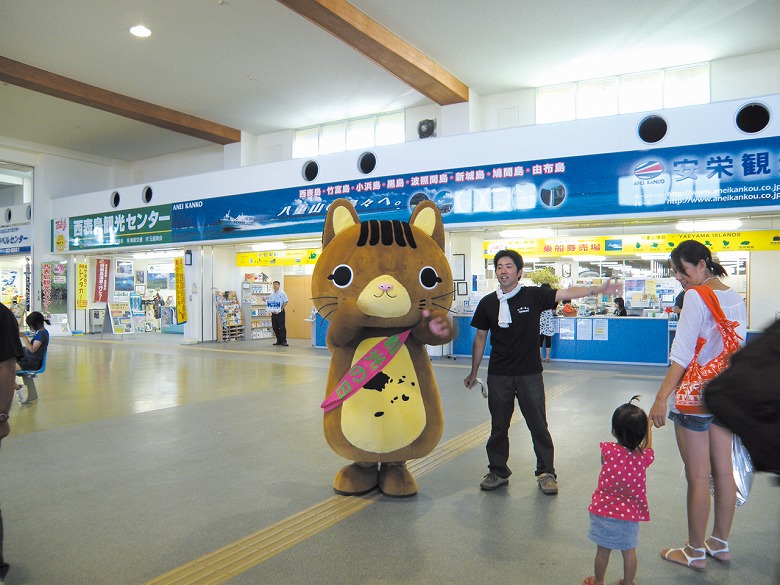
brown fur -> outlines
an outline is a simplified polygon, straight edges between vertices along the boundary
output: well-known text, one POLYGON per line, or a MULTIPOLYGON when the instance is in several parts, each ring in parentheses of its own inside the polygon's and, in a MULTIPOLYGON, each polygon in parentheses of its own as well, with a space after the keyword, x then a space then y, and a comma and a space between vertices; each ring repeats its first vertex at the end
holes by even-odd
POLYGON ((416 482, 405 467, 405 461, 426 456, 439 443, 443 430, 443 417, 438 390, 425 344, 440 345, 451 340, 452 334, 440 339, 430 331, 429 322, 436 317, 445 316, 451 304, 453 283, 450 268, 444 253, 444 230, 439 209, 429 201, 416 207, 408 224, 383 222, 382 233, 386 239, 389 231, 401 236, 390 242, 379 236, 379 222, 361 226, 353 205, 341 198, 330 206, 323 235, 323 252, 315 267, 312 279, 312 296, 317 310, 330 321, 326 342, 333 355, 324 396, 329 395, 352 365, 378 340, 411 329, 404 346, 383 372, 377 375, 374 384, 384 375, 381 391, 364 387, 338 407, 324 414, 324 436, 334 452, 356 463, 341 470, 333 481, 338 493, 362 493, 378 485, 387 495, 404 496, 417 492, 416 482), (366 245, 358 245, 362 231, 366 245), (380 240, 371 246, 371 234, 380 240), (421 280, 421 270, 428 277, 421 280))

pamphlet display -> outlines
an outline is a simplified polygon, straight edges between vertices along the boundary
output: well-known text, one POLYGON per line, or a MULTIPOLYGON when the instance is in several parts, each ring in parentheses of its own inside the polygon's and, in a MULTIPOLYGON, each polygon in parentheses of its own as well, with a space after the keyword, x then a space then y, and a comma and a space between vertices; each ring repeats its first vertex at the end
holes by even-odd
POLYGON ((123 303, 107 303, 106 306, 105 318, 103 326, 103 332, 109 331, 113 334, 118 335, 134 334, 135 330, 129 301, 123 303))
POLYGON ((130 309, 133 321, 133 327, 135 331, 144 331, 145 327, 145 312, 143 306, 143 300, 141 295, 136 293, 130 293, 129 300, 130 309))
POLYGON ((217 341, 238 341, 244 339, 244 318, 238 298, 235 291, 223 291, 216 290, 214 294, 217 317, 216 319, 217 341))
POLYGON ((268 297, 272 291, 272 283, 250 282, 242 282, 242 302, 244 303, 247 319, 250 324, 249 339, 268 339, 273 336, 271 320, 271 315, 268 309, 268 297))

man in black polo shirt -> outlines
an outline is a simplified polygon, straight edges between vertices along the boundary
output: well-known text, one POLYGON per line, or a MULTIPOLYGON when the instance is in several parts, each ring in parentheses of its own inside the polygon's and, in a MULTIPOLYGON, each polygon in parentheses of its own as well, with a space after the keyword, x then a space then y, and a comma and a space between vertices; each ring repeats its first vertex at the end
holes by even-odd
MULTIPOLYGON (((24 352, 20 340, 18 322, 12 312, 0 302, 0 443, 10 432, 10 427, 8 421, 8 416, 15 391, 15 379, 17 359, 23 356, 24 352)), ((5 577, 9 569, 9 565, 3 560, 3 530, 2 515, 0 511, 0 584, 4 582, 5 577)))
POLYGON ((618 293, 620 288, 616 283, 607 282, 598 286, 574 287, 563 290, 541 287, 524 287, 519 284, 523 267, 522 256, 513 250, 501 250, 494 257, 495 274, 500 286, 499 290, 484 297, 477 306, 470 325, 477 329, 472 351, 472 370, 463 382, 468 389, 474 386, 485 350, 488 332, 490 332, 491 353, 488 368, 488 405, 492 420, 491 434, 486 446, 489 462, 489 472, 480 484, 481 489, 490 490, 508 484, 508 479, 512 472, 508 466, 509 448, 508 434, 516 398, 530 432, 537 460, 535 473, 539 487, 544 494, 553 495, 559 493, 554 466, 554 448, 547 424, 541 357, 538 348, 540 317, 542 311, 555 308, 558 301, 602 294, 613 295, 618 293))

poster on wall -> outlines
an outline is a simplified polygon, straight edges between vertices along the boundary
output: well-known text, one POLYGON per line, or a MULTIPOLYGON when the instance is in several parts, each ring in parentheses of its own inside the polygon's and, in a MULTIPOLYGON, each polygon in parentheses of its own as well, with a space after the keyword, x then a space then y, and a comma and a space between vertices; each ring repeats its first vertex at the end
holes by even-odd
POLYGON ((20 294, 21 282, 19 270, 2 270, 2 303, 10 307, 16 298, 20 294))
POLYGON ((44 314, 67 314, 67 265, 58 263, 41 263, 41 303, 44 314))
POLYGON ((96 259, 95 282, 95 286, 94 303, 106 303, 108 300, 108 296, 110 265, 110 260, 106 259, 96 259))
POLYGON ((130 293, 134 292, 134 285, 133 262, 125 260, 117 260, 114 278, 114 293, 113 297, 115 302, 125 302, 129 300, 130 293))
POLYGON ((132 316, 134 331, 144 331, 145 327, 145 312, 144 312, 142 296, 136 293, 131 293, 129 296, 130 311, 132 316))
POLYGON ((565 340, 575 340, 575 319, 569 318, 557 319, 559 327, 559 333, 560 339, 565 340))
POLYGON ((606 318, 593 318, 593 340, 598 341, 609 341, 609 320, 606 318))
POLYGON ((175 290, 175 267, 171 262, 166 264, 154 264, 147 267, 146 280, 146 284, 148 292, 154 291, 158 292, 162 290, 175 290))

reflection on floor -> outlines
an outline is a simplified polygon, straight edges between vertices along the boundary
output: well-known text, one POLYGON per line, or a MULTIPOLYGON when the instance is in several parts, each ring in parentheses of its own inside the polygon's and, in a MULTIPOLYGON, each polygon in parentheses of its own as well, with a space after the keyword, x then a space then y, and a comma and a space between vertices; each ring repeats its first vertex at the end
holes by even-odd
MULTIPOLYGON (((273 347, 270 340, 184 346, 177 335, 137 334, 134 338, 82 337, 52 338, 47 372, 38 380, 39 402, 11 407, 12 436, 2 442, 0 488, 5 534, 5 556, 12 566, 6 584, 271 584, 388 584, 579 583, 591 573, 595 548, 587 538, 587 506, 599 472, 598 441, 610 439, 610 415, 617 405, 638 393, 647 409, 666 368, 562 363, 546 364, 545 382, 561 492, 555 497, 541 495, 533 478, 534 459, 527 430, 519 414, 511 430, 511 465, 514 471, 509 486, 487 493, 477 487, 487 469, 484 445, 489 429, 487 405, 481 394, 463 388, 469 360, 434 359, 445 415, 445 433, 435 452, 410 464, 421 488, 418 496, 395 500, 373 492, 363 497, 336 497, 329 486, 335 471, 346 462, 331 451, 322 437, 320 405, 330 354, 297 339, 288 347, 273 347)), ((649 471, 648 488, 652 519, 640 531, 638 584, 699 583, 780 583, 780 519, 775 509, 780 489, 766 476, 757 476, 750 502, 737 511, 731 539, 734 562, 729 566, 710 561, 704 576, 660 560, 658 551, 685 541, 685 484, 671 426, 655 433, 656 462, 649 471)), ((610 584, 622 577, 621 556, 613 553, 608 574, 610 584)))

